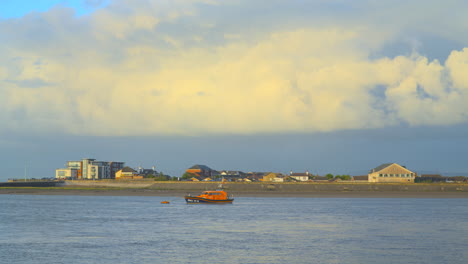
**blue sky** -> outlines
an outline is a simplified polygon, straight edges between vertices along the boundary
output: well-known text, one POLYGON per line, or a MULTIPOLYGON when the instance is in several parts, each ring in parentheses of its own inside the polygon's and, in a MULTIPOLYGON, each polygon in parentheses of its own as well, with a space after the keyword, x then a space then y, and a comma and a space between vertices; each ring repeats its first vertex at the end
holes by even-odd
POLYGON ((67 161, 88 157, 104 160, 126 161, 129 166, 155 167, 176 177, 193 164, 204 164, 218 170, 269 171, 283 172, 308 170, 313 173, 362 174, 383 163, 398 162, 417 172, 468 174, 465 158, 468 153, 468 69, 467 2, 462 0, 438 1, 370 1, 317 0, 301 1, 194 0, 186 1, 162 0, 88 0, 84 1, 1 1, 0 28, 0 158, 10 173, 1 179, 24 176, 25 167, 30 177, 49 177, 67 161))
POLYGON ((34 12, 46 12, 52 8, 56 6, 63 6, 73 8, 78 16, 90 13, 98 7, 103 7, 109 1, 103 0, 64 0, 60 1, 54 0, 0 0, 0 18, 19 18, 29 13, 34 12))

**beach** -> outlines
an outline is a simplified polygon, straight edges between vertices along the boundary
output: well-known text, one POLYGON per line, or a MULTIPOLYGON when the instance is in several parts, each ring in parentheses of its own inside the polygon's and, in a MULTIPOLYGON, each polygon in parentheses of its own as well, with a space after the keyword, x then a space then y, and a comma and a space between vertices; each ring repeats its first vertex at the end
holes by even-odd
POLYGON ((251 183, 229 182, 222 184, 218 182, 163 182, 143 180, 139 181, 120 181, 112 180, 92 181, 77 180, 57 182, 47 187, 34 185, 35 183, 23 183, 23 185, 7 186, 0 187, 0 194, 13 195, 72 195, 95 196, 150 196, 173 197, 182 197, 188 194, 195 195, 207 190, 225 189, 228 193, 237 197, 295 197, 338 198, 468 198, 468 184, 463 183, 397 184, 369 183, 285 183, 259 182, 251 183))
MULTIPOLYGON (((300 197, 323 198, 468 198, 468 192, 456 191, 454 192, 450 191, 446 192, 440 191, 268 191, 235 191, 229 192, 236 197, 300 197)), ((200 190, 163 190, 143 188, 52 188, 0 188, 0 195, 66 195, 89 196, 149 196, 172 197, 182 197, 188 194, 198 194, 200 190)))

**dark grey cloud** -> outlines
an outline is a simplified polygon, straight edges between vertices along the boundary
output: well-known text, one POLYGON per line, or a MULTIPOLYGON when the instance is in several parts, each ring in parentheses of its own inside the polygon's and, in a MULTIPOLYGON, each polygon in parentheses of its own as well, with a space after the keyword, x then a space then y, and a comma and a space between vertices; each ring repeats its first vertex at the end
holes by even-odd
POLYGON ((432 128, 428 127, 415 128, 403 127, 354 131, 342 131, 330 133, 263 135, 251 135, 247 136, 229 135, 190 137, 165 136, 161 137, 105 137, 67 136, 59 134, 30 134, 25 131, 21 133, 2 133, 0 143, 0 157, 2 167, 9 173, 0 175, 0 182, 12 177, 22 177, 26 165, 30 177, 40 178, 53 176, 56 168, 61 168, 66 161, 89 157, 105 160, 123 161, 132 167, 142 166, 148 168, 155 165, 159 170, 178 177, 189 167, 195 164, 203 164, 219 170, 226 169, 247 171, 271 171, 287 173, 291 170, 296 171, 308 170, 312 173, 323 175, 327 173, 359 175, 365 174, 371 169, 383 163, 392 162, 400 163, 417 172, 436 172, 444 174, 459 174, 468 175, 465 158, 468 154, 468 125, 457 126, 432 128), (130 148, 139 151, 128 151, 130 148))

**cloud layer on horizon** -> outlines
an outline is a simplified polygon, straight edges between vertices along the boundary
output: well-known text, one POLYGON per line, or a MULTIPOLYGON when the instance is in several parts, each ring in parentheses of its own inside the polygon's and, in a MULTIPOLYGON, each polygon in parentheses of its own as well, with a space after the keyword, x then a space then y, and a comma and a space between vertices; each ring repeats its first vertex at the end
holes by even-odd
POLYGON ((361 1, 354 5, 344 1, 295 1, 288 5, 281 1, 140 1, 118 0, 89 15, 76 17, 72 9, 58 6, 44 13, 32 13, 17 19, 0 20, 0 119, 3 125, 0 131, 59 132, 82 135, 127 135, 233 133, 237 134, 334 131, 338 130, 378 128, 403 124, 414 126, 459 124, 468 122, 468 38, 465 34, 468 22, 463 15, 468 7, 463 1, 448 1, 443 8, 437 1, 397 1, 390 5, 373 1, 361 1), (428 39, 446 44, 422 54, 423 47, 428 39), (424 10, 418 10, 415 2, 426 5, 424 10), (435 58, 437 54, 445 54, 445 58, 435 58), (455 6, 460 13, 451 12, 455 6))

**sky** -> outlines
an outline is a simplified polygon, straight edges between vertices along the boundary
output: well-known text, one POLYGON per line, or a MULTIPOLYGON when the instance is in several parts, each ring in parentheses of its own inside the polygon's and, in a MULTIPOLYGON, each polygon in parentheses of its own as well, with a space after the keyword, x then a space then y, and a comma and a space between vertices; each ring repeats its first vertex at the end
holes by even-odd
POLYGON ((0 182, 9 178, 54 177, 55 169, 63 167, 66 161, 92 158, 125 162, 132 167, 152 167, 177 177, 194 164, 203 164, 218 170, 301 172, 361 175, 383 163, 397 162, 419 173, 440 173, 448 175, 468 175, 468 16, 468 2, 461 0, 376 1, 372 0, 287 0, 84 0, 52 1, 0 0, 0 161, 7 172, 0 175, 0 182))

